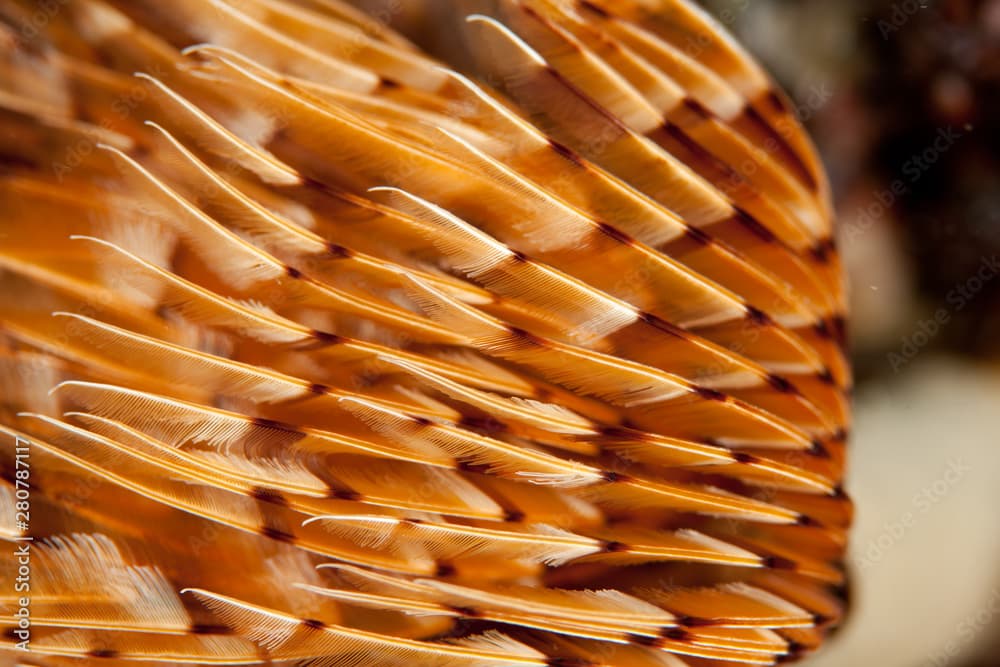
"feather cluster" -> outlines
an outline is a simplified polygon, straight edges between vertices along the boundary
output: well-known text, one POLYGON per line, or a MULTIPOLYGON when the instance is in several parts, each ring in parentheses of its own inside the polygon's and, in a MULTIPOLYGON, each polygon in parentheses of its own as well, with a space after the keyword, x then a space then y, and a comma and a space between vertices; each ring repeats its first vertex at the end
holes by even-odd
MULTIPOLYGON (((852 507, 841 488, 851 380, 843 349, 844 300, 825 175, 788 102, 721 28, 687 0, 412 0, 363 11, 340 0, 1 0, 0 21, 0 431, 3 439, 0 531, 10 547, 30 544, 30 645, 16 616, 5 614, 0 660, 36 665, 307 663, 332 667, 403 666, 700 667, 787 662, 814 650, 845 613, 846 585, 842 561, 852 507)), ((18 606, 17 566, 3 569, 5 606, 18 606)))

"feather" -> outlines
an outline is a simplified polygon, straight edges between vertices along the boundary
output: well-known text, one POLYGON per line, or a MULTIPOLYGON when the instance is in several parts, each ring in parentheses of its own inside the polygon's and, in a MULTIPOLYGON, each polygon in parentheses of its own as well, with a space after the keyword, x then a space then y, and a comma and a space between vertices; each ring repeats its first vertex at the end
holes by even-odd
MULTIPOLYGON (((846 612, 843 558, 853 509, 843 486, 852 379, 844 341, 846 302, 827 177, 787 99, 742 48, 690 0, 479 0, 391 3, 302 0, 74 0, 41 21, 26 0, 0 0, 0 133, 10 136, 0 177, 0 440, 0 537, 32 548, 32 663, 47 667, 76 663, 493 667, 664 667, 779 664, 814 651, 846 612)), ((20 661, 18 620, 4 620, 3 660, 20 661)), ((6 606, 19 606, 9 572, 6 606)))
POLYGON ((390 665, 414 664, 417 660, 431 660, 442 667, 520 665, 546 665, 545 655, 499 634, 452 645, 399 639, 358 630, 323 624, 310 623, 296 617, 263 608, 207 591, 194 589, 189 591, 226 622, 266 648, 274 659, 291 659, 298 660, 326 656, 327 663, 339 667, 360 667, 376 656, 381 664, 390 665))

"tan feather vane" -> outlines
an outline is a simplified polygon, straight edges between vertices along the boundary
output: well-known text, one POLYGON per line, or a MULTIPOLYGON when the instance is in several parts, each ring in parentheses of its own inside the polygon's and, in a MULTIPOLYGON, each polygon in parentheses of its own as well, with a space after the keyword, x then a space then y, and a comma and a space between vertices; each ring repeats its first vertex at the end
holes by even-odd
POLYGON ((0 0, 0 439, 2 446, 3 663, 45 666, 143 664, 485 667, 716 667, 786 663, 814 651, 845 615, 847 584, 842 564, 852 508, 842 489, 852 376, 844 352, 845 304, 826 176, 788 101, 720 25, 688 0, 417 0, 348 4, 343 0, 0 0))

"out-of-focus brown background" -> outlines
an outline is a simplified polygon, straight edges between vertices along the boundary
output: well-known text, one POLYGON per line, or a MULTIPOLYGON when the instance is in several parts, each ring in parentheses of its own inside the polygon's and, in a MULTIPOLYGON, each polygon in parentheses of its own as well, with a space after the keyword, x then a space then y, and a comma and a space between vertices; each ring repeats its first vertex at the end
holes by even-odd
POLYGON ((854 616, 827 650, 808 664, 832 667, 994 667, 1000 664, 1000 217, 1000 0, 706 0, 705 5, 769 67, 795 100, 826 161, 833 182, 841 223, 840 244, 851 278, 853 340, 857 373, 856 411, 850 486, 860 509, 850 565, 854 582, 854 616))

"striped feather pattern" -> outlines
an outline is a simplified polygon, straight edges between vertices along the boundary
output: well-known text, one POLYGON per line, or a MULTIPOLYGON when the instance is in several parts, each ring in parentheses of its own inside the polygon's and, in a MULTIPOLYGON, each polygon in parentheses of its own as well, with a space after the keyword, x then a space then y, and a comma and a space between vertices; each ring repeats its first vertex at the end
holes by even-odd
MULTIPOLYGON (((257 664, 603 667, 773 665, 806 656, 842 621, 848 596, 843 560, 852 509, 842 488, 852 380, 844 349, 846 308, 826 175, 786 99, 741 47, 690 0, 462 0, 348 4, 345 0, 67 0, 58 3, 0 0, 0 441, 0 540, 32 545, 30 656, 13 615, 1 620, 4 665, 257 664), (30 525, 14 522, 23 496, 30 495, 30 525), (16 455, 30 447, 30 489, 16 455)), ((14 569, 2 572, 4 605, 16 606, 14 569)))

